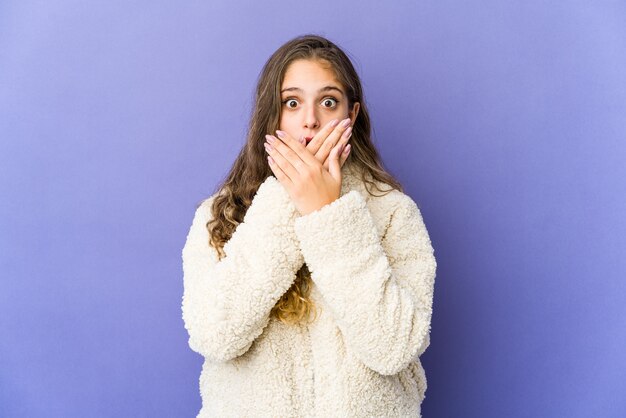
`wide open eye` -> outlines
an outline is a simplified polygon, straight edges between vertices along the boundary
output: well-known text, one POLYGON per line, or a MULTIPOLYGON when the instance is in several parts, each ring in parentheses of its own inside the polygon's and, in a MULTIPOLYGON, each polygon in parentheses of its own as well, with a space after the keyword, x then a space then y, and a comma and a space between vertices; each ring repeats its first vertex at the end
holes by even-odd
POLYGON ((289 108, 292 109, 296 106, 297 106, 297 102, 295 99, 290 99, 292 98, 284 100, 281 102, 289 108), (293 105, 293 106, 290 104, 294 103, 295 101, 296 105, 293 105))
POLYGON ((322 102, 324 106, 324 107, 333 108, 337 106, 337 104, 339 101, 333 97, 326 97, 322 102), (327 106, 325 106, 329 103, 331 103, 331 105, 327 106))

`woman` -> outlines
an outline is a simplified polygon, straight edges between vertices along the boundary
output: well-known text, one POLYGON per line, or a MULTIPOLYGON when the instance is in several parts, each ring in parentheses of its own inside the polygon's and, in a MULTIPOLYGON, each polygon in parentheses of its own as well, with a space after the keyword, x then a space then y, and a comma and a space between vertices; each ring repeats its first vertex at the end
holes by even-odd
POLYGON ((198 417, 235 416, 273 417, 388 416, 421 416, 420 405, 425 396, 426 380, 419 358, 429 344, 436 260, 419 208, 392 176, 385 172, 370 138, 370 121, 358 75, 344 52, 328 39, 309 34, 287 42, 270 57, 260 75, 247 141, 221 187, 197 207, 182 253, 184 280, 182 313, 191 348, 206 357, 200 378, 201 408, 198 417))

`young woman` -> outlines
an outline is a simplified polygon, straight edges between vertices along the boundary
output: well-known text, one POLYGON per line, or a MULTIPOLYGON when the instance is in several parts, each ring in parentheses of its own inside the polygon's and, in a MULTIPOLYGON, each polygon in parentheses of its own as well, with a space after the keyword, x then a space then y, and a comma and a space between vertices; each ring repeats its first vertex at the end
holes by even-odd
POLYGON ((191 349, 206 357, 199 380, 202 405, 198 417, 326 417, 421 416, 420 405, 426 394, 426 377, 419 358, 429 344, 436 262, 433 248, 419 208, 390 174, 386 173, 370 137, 370 121, 358 75, 348 57, 337 45, 322 37, 308 34, 288 41, 271 56, 260 74, 247 140, 223 184, 197 207, 182 253, 184 280, 182 314, 191 349))

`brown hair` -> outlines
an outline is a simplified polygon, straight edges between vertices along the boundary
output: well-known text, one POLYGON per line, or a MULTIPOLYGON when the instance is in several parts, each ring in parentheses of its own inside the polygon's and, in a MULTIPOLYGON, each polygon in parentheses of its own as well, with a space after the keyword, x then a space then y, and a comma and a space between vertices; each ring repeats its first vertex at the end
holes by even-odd
MULTIPOLYGON (((206 225, 210 236, 210 243, 218 252, 220 260, 224 255, 223 246, 229 240, 237 226, 242 220, 259 186, 273 173, 268 165, 263 144, 265 135, 279 129, 281 110, 281 99, 280 90, 287 68, 293 61, 301 59, 324 61, 329 64, 347 94, 348 108, 352 109, 356 102, 360 102, 360 110, 354 122, 351 139, 352 150, 345 163, 355 167, 359 178, 365 183, 367 192, 372 195, 366 184, 373 185, 380 191, 376 181, 392 186, 385 193, 395 189, 402 191, 402 186, 392 175, 385 171, 379 155, 372 142, 370 120, 364 97, 360 80, 349 58, 336 44, 321 36, 310 34, 297 37, 285 43, 273 53, 264 66, 258 79, 255 100, 246 141, 223 183, 217 188, 219 192, 214 199, 211 206, 212 218, 206 225)), ((278 301, 269 314, 287 324, 293 324, 310 319, 310 313, 317 308, 309 298, 311 278, 306 262, 296 274, 296 279, 291 287, 278 301)))

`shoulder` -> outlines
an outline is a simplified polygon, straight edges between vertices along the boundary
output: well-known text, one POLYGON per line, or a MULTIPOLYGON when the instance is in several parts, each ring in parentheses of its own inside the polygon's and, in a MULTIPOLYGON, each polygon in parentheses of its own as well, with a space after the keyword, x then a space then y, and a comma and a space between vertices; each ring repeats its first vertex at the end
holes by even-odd
MULTIPOLYGON (((378 196, 373 196, 369 195, 367 199, 370 212, 375 221, 379 226, 381 233, 381 237, 385 238, 386 245, 397 245, 402 242, 401 247, 406 245, 406 248, 396 250, 400 253, 411 248, 416 244, 423 248, 427 248, 432 249, 432 245, 428 231, 420 208, 414 198, 400 190, 395 189, 385 192, 378 192, 375 187, 373 190, 378 196)), ((383 190, 389 190, 390 186, 383 184, 379 184, 379 188, 383 190)))
POLYGON ((418 205, 414 199, 404 192, 396 189, 391 189, 391 187, 385 183, 375 181, 376 186, 367 186, 373 193, 369 193, 367 190, 363 189, 364 196, 366 199, 371 210, 375 210, 379 216, 385 216, 390 219, 395 214, 407 213, 421 214, 418 205))
POLYGON ((200 202, 196 203, 194 217, 197 223, 198 222, 206 223, 212 216, 211 214, 213 202, 219 193, 217 191, 211 195, 200 200, 200 202))

